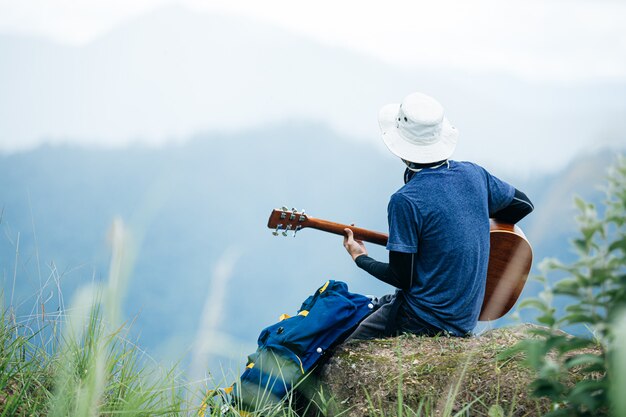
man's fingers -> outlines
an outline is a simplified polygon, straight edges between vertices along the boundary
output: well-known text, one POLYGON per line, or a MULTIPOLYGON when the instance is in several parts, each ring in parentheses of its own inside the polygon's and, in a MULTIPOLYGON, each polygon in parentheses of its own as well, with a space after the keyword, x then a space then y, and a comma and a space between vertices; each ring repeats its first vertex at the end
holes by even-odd
POLYGON ((354 260, 361 255, 367 255, 367 251, 366 251, 362 241, 354 239, 354 233, 350 228, 346 227, 344 230, 344 237, 343 241, 345 249, 347 250, 354 260))
MULTIPOLYGON (((354 237, 353 231, 349 228, 345 228, 344 231, 346 233, 346 237, 350 240, 355 242, 361 245, 363 244, 362 240, 353 239, 355 238, 354 237)), ((354 225, 353 223, 352 226, 354 225)))
POLYGON ((349 242, 351 238, 351 230, 345 227, 344 232, 343 244, 346 249, 348 248, 349 242))

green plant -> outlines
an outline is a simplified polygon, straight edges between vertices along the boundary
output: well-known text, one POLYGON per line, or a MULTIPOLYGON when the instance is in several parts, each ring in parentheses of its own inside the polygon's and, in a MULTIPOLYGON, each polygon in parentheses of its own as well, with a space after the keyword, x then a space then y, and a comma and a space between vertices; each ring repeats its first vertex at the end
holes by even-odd
POLYGON ((616 348, 614 338, 615 320, 626 305, 626 160, 620 157, 616 164, 609 171, 605 200, 600 212, 594 205, 579 198, 574 201, 578 209, 579 236, 572 242, 578 256, 571 264, 565 264, 555 259, 545 259, 540 266, 542 273, 537 279, 545 284, 545 289, 538 297, 523 301, 519 308, 534 308, 540 313, 536 320, 547 327, 531 331, 534 336, 519 343, 513 350, 525 352, 527 364, 537 371, 537 376, 530 386, 534 395, 549 398, 554 406, 548 416, 598 416, 611 414, 609 391, 613 380, 612 355, 616 348), (576 326, 588 329, 587 335, 571 336, 560 330, 576 326), (566 306, 563 312, 557 311, 553 303, 556 297, 566 300, 566 306), (569 379, 572 371, 582 374, 584 379, 574 382, 569 379), (552 285, 548 279, 548 274, 559 273, 561 277, 552 285))
MULTIPOLYGON (((125 332, 128 328, 120 321, 119 306, 123 285, 129 270, 129 252, 124 246, 127 240, 119 223, 114 242, 110 279, 101 285, 90 285, 78 291, 70 309, 53 314, 53 319, 16 318, 15 309, 0 307, 0 417, 11 416, 58 416, 62 417, 109 416, 117 415, 132 416, 187 415, 195 406, 183 399, 189 389, 180 384, 178 376, 147 363, 145 353, 127 339, 125 332)), ((4 298, 0 295, 0 306, 4 298)))
POLYGON ((45 352, 32 342, 35 334, 25 335, 20 331, 20 327, 8 320, 4 313, 0 318, 0 416, 22 415, 27 416, 40 414, 39 411, 44 408, 48 398, 48 388, 51 382, 49 374, 49 363, 44 360, 45 352))

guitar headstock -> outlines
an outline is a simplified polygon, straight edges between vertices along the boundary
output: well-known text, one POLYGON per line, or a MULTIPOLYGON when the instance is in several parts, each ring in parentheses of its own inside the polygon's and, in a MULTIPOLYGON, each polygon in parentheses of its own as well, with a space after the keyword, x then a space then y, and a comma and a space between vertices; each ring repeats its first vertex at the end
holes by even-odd
POLYGON ((290 231, 293 232, 293 236, 295 237, 297 232, 308 225, 308 218, 304 210, 300 211, 294 208, 290 209, 284 206, 280 209, 274 209, 270 215, 268 222, 268 228, 275 229, 272 235, 277 236, 281 234, 286 237, 290 231))

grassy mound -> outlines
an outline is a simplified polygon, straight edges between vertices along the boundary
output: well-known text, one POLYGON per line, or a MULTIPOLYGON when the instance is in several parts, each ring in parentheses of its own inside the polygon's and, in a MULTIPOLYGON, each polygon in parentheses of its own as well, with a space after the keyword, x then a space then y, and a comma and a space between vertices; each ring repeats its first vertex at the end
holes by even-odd
MULTIPOLYGON (((353 341, 340 346, 332 357, 319 373, 318 387, 329 400, 317 399, 318 404, 323 404, 327 415, 333 415, 343 411, 345 416, 384 415, 452 416, 456 414, 478 416, 535 416, 548 412, 550 405, 549 401, 532 398, 529 394, 528 384, 534 379, 535 374, 524 365, 522 355, 514 355, 504 359, 501 354, 527 336, 528 325, 491 330, 478 337, 467 338, 402 336, 397 338, 366 341, 353 341)), ((573 381, 582 377, 574 369, 570 375, 573 381)))

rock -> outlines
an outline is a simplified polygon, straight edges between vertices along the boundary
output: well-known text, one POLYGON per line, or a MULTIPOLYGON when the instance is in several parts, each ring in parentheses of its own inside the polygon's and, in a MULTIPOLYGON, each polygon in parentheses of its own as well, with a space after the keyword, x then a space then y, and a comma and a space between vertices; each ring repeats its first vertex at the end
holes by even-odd
POLYGON ((548 411, 549 401, 529 397, 528 383, 534 379, 534 373, 522 365, 522 354, 500 361, 498 355, 529 335, 525 333, 530 324, 488 331, 479 336, 467 338, 402 336, 394 338, 349 342, 337 348, 332 356, 318 371, 315 378, 311 378, 304 390, 306 396, 314 399, 318 409, 324 414, 330 416, 343 412, 341 416, 397 416, 399 403, 405 415, 419 414, 418 409, 425 415, 452 415, 466 407, 471 407, 470 415, 497 416, 501 415, 518 417, 540 415, 548 411))

